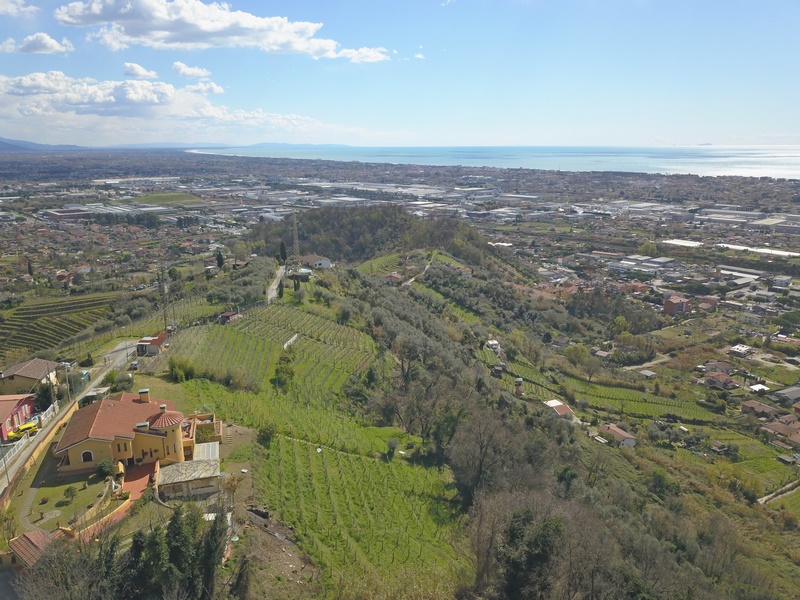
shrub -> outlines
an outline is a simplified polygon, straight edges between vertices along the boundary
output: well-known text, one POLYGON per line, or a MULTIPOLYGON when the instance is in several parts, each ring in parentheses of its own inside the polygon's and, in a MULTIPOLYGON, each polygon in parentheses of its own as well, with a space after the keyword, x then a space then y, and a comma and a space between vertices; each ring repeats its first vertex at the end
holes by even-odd
POLYGON ((74 500, 78 492, 77 488, 73 486, 68 486, 64 491, 64 495, 66 500, 70 503, 74 500))
POLYGON ((104 478, 113 475, 114 471, 114 464, 112 460, 107 458, 100 461, 96 466, 95 470, 98 475, 104 478))

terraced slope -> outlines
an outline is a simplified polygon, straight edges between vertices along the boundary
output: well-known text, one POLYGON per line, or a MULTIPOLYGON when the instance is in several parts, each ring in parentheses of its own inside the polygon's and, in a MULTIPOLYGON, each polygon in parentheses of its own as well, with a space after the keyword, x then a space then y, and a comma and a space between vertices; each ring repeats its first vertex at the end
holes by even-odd
POLYGON ((6 313, 5 319, 0 325, 0 363, 4 363, 8 355, 16 356, 58 346, 71 337, 81 332, 109 314, 118 294, 113 293, 40 300, 24 304, 6 313))

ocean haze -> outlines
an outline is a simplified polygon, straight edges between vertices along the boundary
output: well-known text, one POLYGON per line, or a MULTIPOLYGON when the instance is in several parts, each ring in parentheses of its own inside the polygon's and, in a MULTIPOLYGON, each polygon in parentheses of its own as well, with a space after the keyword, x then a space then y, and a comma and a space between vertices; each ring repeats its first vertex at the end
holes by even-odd
POLYGON ((402 164, 541 169, 563 171, 604 171, 673 174, 693 174, 705 176, 737 176, 800 179, 800 146, 746 146, 628 147, 533 146, 433 147, 366 147, 326 145, 259 144, 254 146, 191 150, 195 152, 256 157, 287 158, 402 164))

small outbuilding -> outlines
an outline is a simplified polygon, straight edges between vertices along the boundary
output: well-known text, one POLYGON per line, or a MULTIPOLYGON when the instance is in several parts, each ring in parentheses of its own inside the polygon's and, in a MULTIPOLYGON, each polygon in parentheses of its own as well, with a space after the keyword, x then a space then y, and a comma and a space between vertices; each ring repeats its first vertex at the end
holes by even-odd
POLYGON ((193 460, 181 462, 161 467, 158 474, 158 491, 161 497, 166 500, 179 499, 194 499, 207 497, 219 491, 220 464, 219 455, 219 442, 195 443, 193 460))

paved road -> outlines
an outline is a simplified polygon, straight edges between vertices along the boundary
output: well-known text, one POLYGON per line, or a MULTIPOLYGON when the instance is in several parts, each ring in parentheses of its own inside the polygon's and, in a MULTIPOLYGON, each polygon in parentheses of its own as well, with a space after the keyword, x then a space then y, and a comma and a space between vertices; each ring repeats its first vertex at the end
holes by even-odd
POLYGON ((277 290, 279 283, 283 276, 285 272, 285 266, 280 266, 277 271, 275 278, 267 290, 267 301, 272 302, 276 298, 277 294, 277 290))
MULTIPOLYGON (((101 356, 94 366, 90 369, 93 383, 76 396, 62 402, 59 412, 59 416, 70 407, 98 385, 109 371, 126 364, 128 359, 128 353, 135 348, 135 342, 120 342, 113 350, 101 356)), ((5 469, 0 463, 0 494, 7 488, 9 481, 13 479, 17 472, 32 454, 37 444, 43 438, 49 439, 53 434, 53 428, 60 418, 56 416, 51 418, 49 422, 38 432, 35 438, 31 439, 26 448, 13 457, 9 464, 5 464, 5 469)), ((0 456, 7 450, 0 449, 0 456)))

